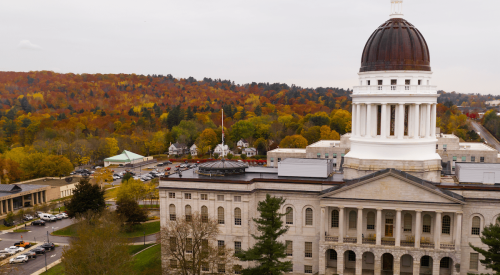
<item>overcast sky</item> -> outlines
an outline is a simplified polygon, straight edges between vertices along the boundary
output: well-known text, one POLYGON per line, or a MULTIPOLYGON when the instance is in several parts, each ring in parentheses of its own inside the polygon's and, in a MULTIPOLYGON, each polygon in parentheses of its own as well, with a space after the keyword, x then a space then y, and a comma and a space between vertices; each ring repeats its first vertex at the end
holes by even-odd
MULTIPOLYGON (((215 78, 230 79, 240 84, 252 82, 278 82, 308 87, 324 86, 350 88, 356 84, 362 50, 371 33, 389 18, 390 0, 176 0, 150 1, 104 0, 68 1, 45 0, 21 1, 5 0, 0 2, 0 71, 52 70, 63 73, 108 73, 171 74, 176 77, 215 78)), ((429 44, 434 82, 441 90, 465 93, 485 93, 500 94, 500 23, 498 19, 500 0, 404 0, 404 17, 421 31, 429 44)))

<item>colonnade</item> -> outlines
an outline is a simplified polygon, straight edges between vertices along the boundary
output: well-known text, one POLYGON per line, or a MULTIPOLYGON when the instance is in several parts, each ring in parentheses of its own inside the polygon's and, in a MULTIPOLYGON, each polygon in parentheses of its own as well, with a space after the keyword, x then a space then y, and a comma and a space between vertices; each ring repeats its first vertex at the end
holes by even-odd
POLYGON ((352 136, 370 138, 378 136, 383 139, 394 137, 398 139, 402 139, 406 136, 415 139, 436 137, 436 109, 437 103, 417 103, 413 104, 395 103, 394 104, 388 103, 377 104, 365 103, 352 103, 352 136), (392 111, 394 107, 394 116, 392 116, 392 111))
POLYGON ((46 202, 46 191, 40 191, 34 193, 22 195, 14 198, 11 198, 0 200, 0 215, 5 214, 9 212, 14 211, 14 199, 17 198, 21 198, 21 202, 23 208, 25 204, 25 196, 28 195, 32 197, 28 200, 31 201, 31 206, 33 206, 37 204, 44 203, 46 202))

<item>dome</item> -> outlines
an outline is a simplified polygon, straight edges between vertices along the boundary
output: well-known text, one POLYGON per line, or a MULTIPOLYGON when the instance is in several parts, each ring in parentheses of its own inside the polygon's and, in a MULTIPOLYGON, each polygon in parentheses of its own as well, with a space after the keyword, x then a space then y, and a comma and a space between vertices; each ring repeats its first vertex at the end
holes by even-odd
POLYGON ((375 30, 365 45, 362 57, 360 72, 397 70, 410 71, 431 71, 430 64, 430 58, 428 46, 422 34, 413 25, 402 18, 391 18, 375 30))
POLYGON ((227 161, 229 160, 220 160, 211 162, 207 162, 199 165, 198 173, 203 174, 211 174, 222 175, 237 174, 244 173, 246 168, 248 168, 248 165, 246 163, 237 161, 227 161))

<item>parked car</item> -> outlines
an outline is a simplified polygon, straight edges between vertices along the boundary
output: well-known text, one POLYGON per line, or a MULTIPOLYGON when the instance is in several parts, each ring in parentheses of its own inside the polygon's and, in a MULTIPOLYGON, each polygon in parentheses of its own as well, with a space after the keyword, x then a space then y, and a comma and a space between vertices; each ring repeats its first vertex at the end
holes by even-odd
POLYGON ((30 258, 35 259, 37 257, 36 254, 37 256, 36 252, 33 251, 33 250, 29 250, 31 251, 25 252, 21 255, 24 255, 28 257, 28 259, 30 258))
POLYGON ((32 222, 31 225, 35 226, 37 225, 44 226, 46 224, 44 220, 36 220, 32 222))
POLYGON ((166 166, 165 171, 170 171, 171 169, 171 167, 167 167, 166 166))
POLYGON ((21 242, 17 242, 13 245, 17 247, 22 247, 27 248, 31 247, 31 244, 29 242, 19 241, 21 242))
POLYGON ((7 248, 4 249, 7 251, 14 251, 14 253, 16 253, 21 252, 25 250, 25 248, 21 247, 11 246, 7 248))
POLYGON ((33 220, 35 218, 33 216, 29 214, 25 214, 23 218, 25 221, 33 220))
POLYGON ((43 254, 45 253, 45 249, 41 247, 37 247, 31 250, 31 251, 35 252, 37 254, 43 254))
POLYGON ((168 165, 173 163, 170 161, 166 161, 162 163, 165 165, 168 165))
POLYGON ((155 166, 159 167, 164 166, 164 164, 162 163, 160 163, 155 166))
POLYGON ((52 215, 47 213, 43 213, 41 214, 40 215, 40 219, 44 220, 45 221, 52 221, 51 217, 52 215))
POLYGON ((64 213, 61 213, 55 216, 61 215, 60 216, 64 219, 68 218, 68 217, 67 213, 63 212, 64 213))
POLYGON ((14 226, 14 222, 7 222, 5 219, 3 222, 4 226, 9 227, 14 226))
POLYGON ((1 251, 0 252, 0 259, 3 259, 15 254, 5 250, 1 251))
POLYGON ((45 243, 40 246, 46 250, 50 251, 54 249, 55 249, 55 247, 54 243, 45 243))
POLYGON ((18 263, 23 263, 28 262, 28 257, 25 255, 20 255, 16 257, 15 257, 11 259, 10 259, 9 263, 11 264, 18 263))
POLYGON ((60 215, 59 217, 59 214, 55 214, 57 215, 54 215, 57 221, 58 220, 62 220, 63 219, 60 215))
POLYGON ((54 215, 50 215, 50 220, 53 221, 57 221, 57 217, 54 215))

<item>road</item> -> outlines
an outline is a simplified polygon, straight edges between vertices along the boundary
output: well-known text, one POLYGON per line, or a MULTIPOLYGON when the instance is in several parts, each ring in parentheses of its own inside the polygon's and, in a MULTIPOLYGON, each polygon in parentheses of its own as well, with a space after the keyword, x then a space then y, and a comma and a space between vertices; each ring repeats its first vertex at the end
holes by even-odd
POLYGON ((471 123, 473 127, 476 132, 479 132, 481 137, 486 140, 489 145, 494 147, 496 150, 500 151, 500 143, 492 136, 490 132, 481 125, 478 123, 474 121, 471 121, 471 123))
MULTIPOLYGON (((54 222, 46 223, 46 226, 33 226, 29 225, 25 227, 30 232, 20 233, 15 233, 11 232, 7 233, 2 233, 0 237, 2 240, 0 248, 1 249, 5 248, 14 244, 14 242, 20 241, 22 235, 22 240, 30 242, 37 242, 39 245, 47 240, 47 230, 49 233, 70 225, 73 223, 73 219, 64 219, 54 222)), ((38 255, 37 259, 32 259, 28 262, 24 264, 16 264, 15 267, 17 270, 15 274, 30 274, 37 271, 45 266, 45 255, 38 255)), ((46 253, 47 265, 61 258, 62 250, 64 246, 69 244, 69 237, 49 236, 48 235, 49 241, 59 245, 54 251, 48 252, 46 253)))

